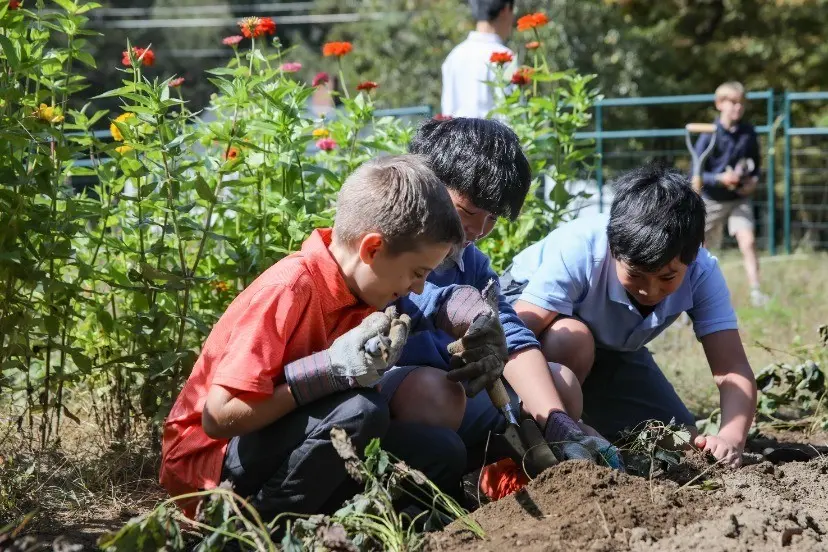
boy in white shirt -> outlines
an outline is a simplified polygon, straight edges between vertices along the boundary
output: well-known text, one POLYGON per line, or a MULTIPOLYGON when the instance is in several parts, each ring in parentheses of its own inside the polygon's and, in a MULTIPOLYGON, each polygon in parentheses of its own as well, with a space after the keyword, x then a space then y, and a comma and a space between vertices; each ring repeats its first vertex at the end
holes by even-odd
POLYGON ((494 90, 484 82, 494 80, 493 65, 490 60, 493 53, 508 53, 512 59, 511 65, 516 68, 515 54, 504 44, 511 34, 514 24, 514 1, 504 0, 470 0, 470 4, 476 23, 476 29, 470 32, 466 40, 457 45, 449 54, 442 66, 443 83, 441 109, 443 116, 483 118, 495 107, 494 90))

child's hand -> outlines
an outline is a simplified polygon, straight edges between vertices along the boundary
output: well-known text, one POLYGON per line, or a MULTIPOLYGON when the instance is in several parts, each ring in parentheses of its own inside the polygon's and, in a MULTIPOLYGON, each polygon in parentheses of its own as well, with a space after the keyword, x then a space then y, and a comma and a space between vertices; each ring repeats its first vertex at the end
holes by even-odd
POLYGON ((741 465, 742 459, 742 447, 727 440, 719 436, 703 435, 698 435, 694 441, 694 445, 700 449, 710 453, 719 461, 733 468, 737 468, 741 465))
POLYGON ((741 181, 741 177, 734 171, 729 167, 723 172, 719 174, 717 178, 719 182, 729 189, 735 189, 739 185, 741 181))

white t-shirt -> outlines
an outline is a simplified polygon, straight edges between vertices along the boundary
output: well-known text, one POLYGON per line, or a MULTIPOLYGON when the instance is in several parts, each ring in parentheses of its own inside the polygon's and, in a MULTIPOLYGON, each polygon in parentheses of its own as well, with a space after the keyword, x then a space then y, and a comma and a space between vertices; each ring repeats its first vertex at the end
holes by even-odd
POLYGON ((469 117, 484 118, 495 105, 494 90, 484 82, 494 80, 495 74, 490 59, 493 52, 509 52, 516 58, 507 66, 507 76, 517 67, 516 56, 503 42, 497 34, 472 31, 466 40, 457 45, 449 54, 442 66, 442 76, 443 80, 441 108, 442 114, 454 117, 469 117))

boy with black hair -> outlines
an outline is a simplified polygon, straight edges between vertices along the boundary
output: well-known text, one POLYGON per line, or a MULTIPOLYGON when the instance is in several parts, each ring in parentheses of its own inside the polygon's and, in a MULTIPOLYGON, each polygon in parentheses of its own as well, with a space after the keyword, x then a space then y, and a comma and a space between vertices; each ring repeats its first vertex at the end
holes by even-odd
MULTIPOLYGON (((361 488, 347 473, 331 442, 330 429, 336 426, 345 429, 360 454, 371 439, 381 437, 384 448, 423 472, 440 487, 451 488, 459 479, 466 461, 464 443, 450 430, 390 420, 388 405, 373 387, 385 371, 395 363, 408 336, 410 320, 391 311, 377 312, 390 302, 413 291, 422 292, 427 276, 463 238, 462 228, 444 186, 419 155, 381 158, 361 165, 344 183, 338 195, 334 228, 317 230, 302 244, 302 250, 275 263, 234 299, 211 332, 185 385, 165 422, 160 481, 172 496, 213 488, 228 479, 238 494, 252 497, 251 503, 267 522, 281 512, 330 513, 361 488), (380 339, 379 352, 368 343, 380 339)), ((187 514, 192 516, 197 504, 192 500, 181 503, 187 514)))
POLYGON ((584 420, 610 439, 646 420, 655 419, 667 422, 673 419, 690 427, 696 444, 730 466, 738 466, 755 411, 757 391, 755 379, 743 349, 727 285, 715 259, 704 247, 705 206, 682 173, 649 165, 619 177, 610 214, 575 220, 556 229, 547 237, 518 254, 501 282, 519 317, 538 338, 547 361, 563 363, 573 371, 582 387, 584 420), (703 348, 720 395, 721 427, 716 436, 696 436, 693 417, 656 364, 646 345, 684 313, 688 313, 703 348))
POLYGON ((585 435, 576 423, 581 411, 578 385, 573 373, 563 366, 548 364, 533 333, 526 328, 497 288, 492 289, 496 307, 480 299, 482 292, 491 284, 497 286, 497 277, 487 257, 473 243, 491 233, 498 217, 517 218, 531 183, 531 169, 514 132, 499 121, 470 118, 456 118, 448 120, 426 120, 419 128, 408 148, 410 152, 424 155, 437 176, 445 183, 452 203, 461 219, 466 242, 429 276, 423 293, 410 295, 396 304, 412 317, 412 331, 399 362, 381 381, 381 393, 389 400, 392 418, 455 429, 474 453, 471 464, 481 465, 483 449, 490 431, 500 432, 506 421, 483 390, 503 374, 521 400, 526 413, 536 421, 549 442, 568 441, 573 446, 558 452, 559 458, 585 458, 618 466, 616 451, 603 438, 585 435), (443 297, 459 286, 466 295, 453 295, 455 316, 439 316, 443 297), (568 390, 565 401, 560 398, 559 388, 568 390))
MULTIPOLYGON (((458 117, 485 117, 495 106, 494 89, 485 82, 494 80, 495 74, 492 68, 491 58, 493 53, 506 53, 514 58, 515 54, 504 44, 511 34, 514 24, 514 10, 515 4, 513 0, 470 0, 469 2, 476 25, 475 30, 470 32, 467 38, 452 50, 442 65, 442 90, 441 107, 443 115, 458 117)), ((509 65, 516 67, 516 61, 509 65)))

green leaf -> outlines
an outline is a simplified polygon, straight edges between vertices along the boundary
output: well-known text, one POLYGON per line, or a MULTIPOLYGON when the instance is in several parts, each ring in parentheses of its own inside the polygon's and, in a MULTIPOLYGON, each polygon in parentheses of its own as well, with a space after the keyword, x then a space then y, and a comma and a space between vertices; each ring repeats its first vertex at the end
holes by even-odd
POLYGON ((165 271, 158 269, 147 263, 141 263, 141 275, 145 278, 149 280, 179 281, 183 280, 181 276, 165 271))
POLYGON ((0 45, 7 60, 12 69, 16 71, 19 69, 19 58, 15 49, 11 41, 4 35, 0 33, 0 45))
POLYGON ((195 184, 197 193, 200 198, 211 203, 218 201, 212 190, 208 184, 201 175, 196 177, 195 184))
POLYGON ((74 58, 91 68, 97 68, 95 59, 90 53, 85 51, 80 50, 73 53, 74 58))

